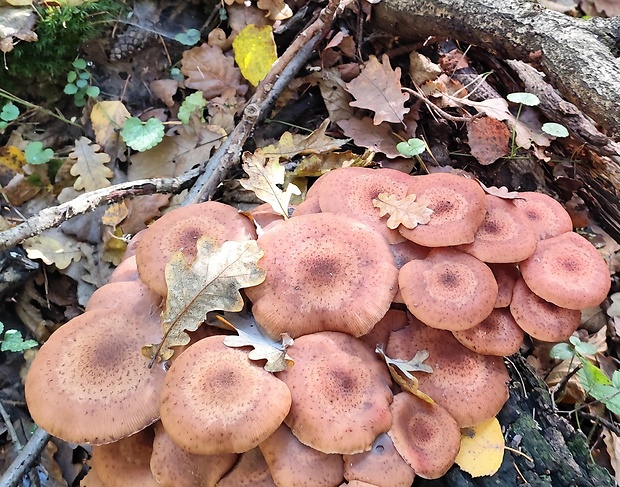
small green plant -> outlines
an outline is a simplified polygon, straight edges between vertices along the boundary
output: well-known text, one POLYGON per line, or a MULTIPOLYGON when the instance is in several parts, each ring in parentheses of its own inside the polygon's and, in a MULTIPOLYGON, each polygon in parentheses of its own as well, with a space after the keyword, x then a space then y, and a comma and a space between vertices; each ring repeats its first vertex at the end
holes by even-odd
POLYGON ((403 156, 410 157, 414 157, 419 155, 423 153, 426 149, 426 143, 422 140, 418 138, 412 138, 405 142, 401 142, 397 144, 396 148, 403 156))
POLYGON ((616 370, 613 374, 611 379, 598 367, 587 359, 587 355, 594 355, 597 350, 593 345, 581 341, 576 337, 571 337, 568 343, 561 343, 554 346, 550 352, 550 357, 562 360, 576 360, 580 362, 581 366, 576 375, 587 394, 607 407, 608 410, 615 414, 620 414, 620 370, 616 370))
POLYGON ((25 158, 28 163, 34 165, 39 165, 48 163, 52 158, 54 154, 53 150, 49 148, 43 149, 43 143, 39 141, 32 141, 34 142, 29 142, 24 151, 25 158))
POLYGON ((4 324, 0 321, 0 334, 4 333, 0 346, 0 351, 5 352, 7 351, 12 352, 22 352, 31 348, 38 346, 38 343, 34 340, 24 340, 20 332, 14 329, 4 330, 4 324))
POLYGON ((92 76, 87 69, 87 64, 85 60, 77 57, 72 64, 74 70, 69 71, 67 75, 67 83, 64 88, 64 94, 73 95, 76 107, 81 107, 85 105, 87 97, 92 98, 99 96, 100 91, 98 87, 91 84, 92 80, 92 76))
POLYGON ((203 110, 206 105, 206 101, 201 91, 196 91, 185 98, 182 103, 179 109, 178 113, 178 117, 180 121, 184 124, 189 124, 192 113, 196 112, 203 122, 205 121, 202 115, 203 110))
POLYGON ((131 117, 125 120, 120 134, 125 143, 134 150, 141 152, 148 150, 160 143, 163 139, 164 135, 164 126, 162 122, 155 118, 151 118, 146 122, 142 122, 138 117, 131 117))
POLYGON ((183 32, 176 35, 174 39, 178 42, 186 46, 192 46, 196 44, 200 41, 201 35, 199 30, 191 28, 186 31, 188 32, 183 32))
POLYGON ((16 120, 20 113, 19 108, 11 102, 7 102, 2 108, 0 112, 0 131, 4 130, 8 125, 12 121, 16 120))

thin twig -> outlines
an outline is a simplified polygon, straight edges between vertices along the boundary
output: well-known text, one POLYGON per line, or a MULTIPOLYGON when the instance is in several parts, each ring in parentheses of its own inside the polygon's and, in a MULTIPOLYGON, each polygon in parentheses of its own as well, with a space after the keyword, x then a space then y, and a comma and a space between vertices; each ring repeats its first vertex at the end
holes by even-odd
POLYGON ((451 115, 440 108, 433 103, 424 96, 409 88, 403 87, 402 90, 413 95, 415 97, 423 101, 427 106, 430 109, 438 114, 443 118, 456 123, 463 122, 468 122, 481 115, 469 115, 466 117, 459 117, 451 115))
POLYGON ((11 419, 9 415, 1 403, 0 404, 0 414, 5 424, 10 437, 12 442, 18 450, 23 446, 22 445, 13 426, 11 419))
POLYGON ((50 438, 50 434, 39 427, 31 437, 26 445, 20 452, 4 473, 0 479, 0 485, 3 487, 15 487, 30 468, 45 446, 50 438))
POLYGON ((587 419, 594 422, 598 422, 614 433, 616 436, 620 436, 620 426, 612 422, 601 416, 595 415, 582 411, 577 411, 577 414, 584 419, 587 419))

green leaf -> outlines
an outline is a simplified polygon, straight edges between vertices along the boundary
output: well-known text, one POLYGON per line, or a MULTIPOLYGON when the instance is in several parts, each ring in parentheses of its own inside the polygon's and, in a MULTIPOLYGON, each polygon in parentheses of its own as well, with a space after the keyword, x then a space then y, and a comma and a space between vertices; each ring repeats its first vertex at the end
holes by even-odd
POLYGON ((416 156, 423 153, 426 149, 426 145, 424 141, 418 138, 413 138, 405 142, 401 142, 397 144, 396 148, 402 155, 412 157, 416 156))
POLYGON ((612 385, 617 388, 620 389, 620 372, 619 370, 615 370, 612 376, 612 385))
POLYGON ((81 79, 77 79, 75 83, 76 86, 81 89, 87 87, 88 85, 88 81, 80 78, 81 79))
POLYGON ((1 335, 3 331, 4 333, 4 326, 3 322, 0 321, 0 333, 1 335))
POLYGON ((541 128, 543 132, 547 133, 549 135, 554 136, 560 138, 568 137, 569 133, 567 129, 563 125, 556 123, 551 122, 543 124, 541 128))
POLYGON ((539 98, 535 95, 530 93, 524 92, 517 92, 515 93, 511 93, 507 95, 507 99, 512 102, 515 103, 530 106, 536 106, 540 104, 539 98))
POLYGON ((164 135, 164 126, 162 122, 157 119, 153 118, 144 123, 138 117, 131 117, 126 120, 121 131, 121 136, 126 144, 131 148, 137 151, 142 152, 152 148, 162 140, 164 135))
POLYGON ((191 94, 185 98, 181 105, 179 109, 178 116, 179 120, 184 124, 188 124, 192 113, 197 110, 201 111, 206 105, 206 101, 201 90, 191 94))
POLYGON ((95 86, 89 86, 85 92, 88 97, 94 98, 100 95, 100 91, 99 87, 95 86))
POLYGON ((76 107, 83 107, 86 103, 86 101, 84 93, 80 92, 79 92, 74 95, 74 103, 76 107))
POLYGON ((49 148, 43 150, 43 146, 42 142, 36 141, 34 142, 30 142, 26 147, 24 152, 26 160, 29 164, 36 165, 44 164, 50 161, 54 154, 53 150, 49 148))
POLYGON ((19 116, 20 112, 18 107, 11 102, 7 102, 2 108, 0 115, 0 119, 4 121, 9 122, 15 120, 19 116))
POLYGON ((64 89, 64 93, 68 95, 72 95, 78 92, 78 88, 75 84, 71 83, 69 83, 65 85, 64 89))
POLYGON ((562 360, 568 360, 574 357, 575 354, 574 347, 566 343, 558 343, 552 347, 549 353, 550 357, 555 359, 562 360))
POLYGON ((78 74, 79 78, 84 80, 88 80, 91 78, 91 74, 88 72, 82 72, 78 74))
POLYGON ((77 79, 78 73, 74 71, 70 71, 67 75, 67 82, 72 83, 77 79))
POLYGON ((34 340, 26 340, 24 341, 22 336, 19 331, 10 329, 4 334, 4 338, 0 347, 0 351, 21 352, 26 350, 37 346, 39 344, 34 340))
POLYGON ((188 30, 188 31, 184 33, 180 33, 175 36, 175 40, 180 43, 187 46, 192 46, 199 42, 201 36, 199 31, 193 28, 188 30))
POLYGON ((586 342, 582 342, 578 337, 573 336, 569 338, 570 343, 574 346, 576 352, 584 356, 590 355, 594 355, 598 352, 595 346, 586 342))
POLYGON ((74 68, 81 70, 86 69, 87 65, 86 61, 84 59, 78 58, 75 60, 74 60, 72 64, 74 68))
POLYGON ((1 121, 0 119, 0 131, 5 129, 8 125, 8 123, 4 121, 1 121))

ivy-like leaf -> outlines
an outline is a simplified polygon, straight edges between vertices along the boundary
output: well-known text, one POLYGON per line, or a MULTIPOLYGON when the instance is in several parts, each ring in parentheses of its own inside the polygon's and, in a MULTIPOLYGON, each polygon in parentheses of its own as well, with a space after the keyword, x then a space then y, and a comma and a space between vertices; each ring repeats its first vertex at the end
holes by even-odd
POLYGON ((17 330, 10 329, 5 332, 2 342, 0 346, 0 351, 22 352, 31 348, 38 346, 38 343, 34 340, 24 340, 20 332, 17 330))
POLYGON ((127 145, 138 152, 142 152, 152 148, 161 142, 164 136, 164 125, 160 120, 153 118, 143 123, 138 117, 132 117, 125 120, 121 132, 121 136, 127 145))

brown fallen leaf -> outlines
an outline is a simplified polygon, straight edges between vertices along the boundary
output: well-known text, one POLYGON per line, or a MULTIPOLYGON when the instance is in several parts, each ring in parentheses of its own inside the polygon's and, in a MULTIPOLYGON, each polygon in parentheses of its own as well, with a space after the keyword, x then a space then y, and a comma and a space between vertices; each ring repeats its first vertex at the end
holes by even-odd
POLYGON ((87 137, 81 137, 75 144, 75 149, 69 154, 69 158, 77 160, 70 170, 71 175, 78 176, 73 186, 77 190, 84 190, 88 192, 110 186, 109 179, 113 177, 113 173, 111 169, 104 164, 110 162, 110 156, 105 153, 99 152, 101 148, 98 144, 93 144, 87 137))
POLYGON ((326 135, 326 131, 331 121, 330 119, 325 119, 322 124, 309 135, 299 135, 286 132, 282 135, 279 141, 276 145, 271 145, 261 148, 256 151, 263 157, 279 157, 285 160, 289 160, 298 155, 317 154, 330 152, 340 148, 350 140, 346 139, 335 139, 326 135))
POLYGON ((357 146, 366 148, 376 152, 380 152, 384 154, 389 158, 393 158, 402 157, 396 148, 397 143, 401 141, 393 135, 392 127, 386 123, 375 125, 370 117, 366 117, 360 120, 352 117, 348 119, 339 120, 337 124, 343 131, 344 135, 353 138, 354 142, 357 146))
POLYGON ((400 200, 394 195, 386 193, 380 193, 373 201, 373 205, 380 210, 380 217, 391 214, 387 221, 388 228, 395 229, 401 224, 408 229, 413 229, 419 224, 425 224, 429 222, 433 210, 428 207, 429 202, 424 199, 416 201, 417 196, 414 194, 407 195, 404 199, 400 200))
POLYGON ((488 194, 504 199, 515 199, 520 198, 519 192, 515 191, 509 191, 507 187, 503 186, 499 188, 494 186, 489 187, 485 186, 482 182, 478 181, 484 191, 488 194))
POLYGON ((467 122, 468 144, 471 149, 471 153, 478 161, 482 165, 487 165, 491 164, 501 157, 509 153, 510 132, 504 122, 488 117, 482 117, 467 122))

